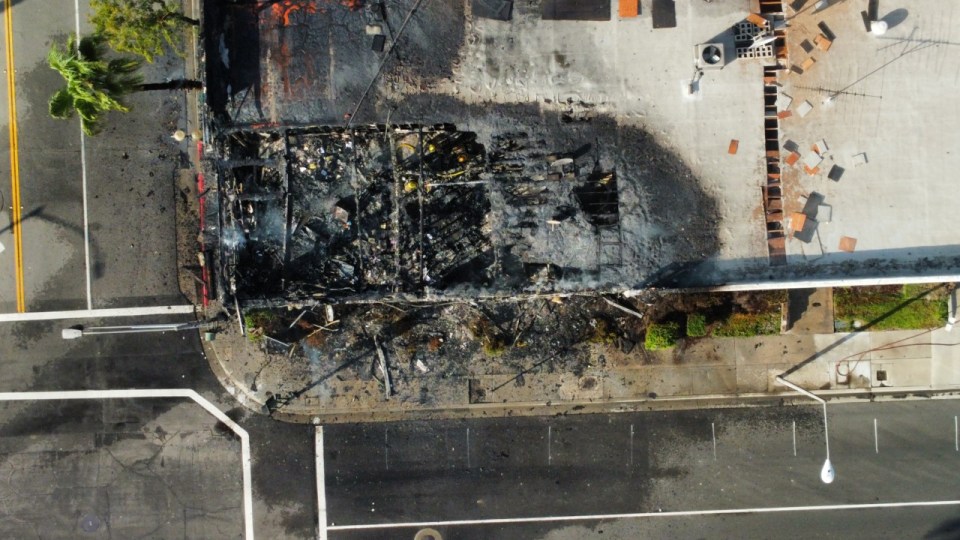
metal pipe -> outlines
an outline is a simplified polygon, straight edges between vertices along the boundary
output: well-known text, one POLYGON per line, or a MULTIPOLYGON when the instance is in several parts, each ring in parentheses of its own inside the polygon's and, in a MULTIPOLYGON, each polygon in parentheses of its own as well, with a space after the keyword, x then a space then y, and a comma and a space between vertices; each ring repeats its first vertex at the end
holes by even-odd
POLYGON ((830 459, 829 435, 828 428, 826 402, 821 399, 823 409, 824 421, 824 425, 826 448, 826 458, 828 462, 830 459))

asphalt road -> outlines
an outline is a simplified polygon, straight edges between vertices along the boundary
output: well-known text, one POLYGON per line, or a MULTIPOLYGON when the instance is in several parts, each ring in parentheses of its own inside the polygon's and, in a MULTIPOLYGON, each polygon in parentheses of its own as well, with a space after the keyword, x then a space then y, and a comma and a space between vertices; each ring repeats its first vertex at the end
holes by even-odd
MULTIPOLYGON (((242 522, 242 512, 235 506, 240 491, 230 475, 239 474, 238 445, 213 418, 183 400, 126 400, 119 402, 23 403, 13 407, 0 404, 0 502, 15 500, 22 486, 4 482, 13 464, 27 460, 31 466, 42 464, 49 491, 37 489, 30 497, 36 507, 51 507, 50 524, 41 524, 42 514, 0 504, 0 538, 25 538, 36 524, 44 538, 78 538, 77 520, 69 516, 93 512, 103 519, 139 513, 148 524, 158 516, 169 517, 173 508, 187 509, 173 520, 187 528, 162 528, 146 538, 235 538, 242 522), (108 451, 136 471, 154 478, 148 486, 138 474, 115 477, 107 467, 98 474, 95 464, 117 464, 108 451), (154 435, 158 426, 165 433, 186 433, 189 437, 161 443, 154 435), (112 497, 112 510, 105 514, 106 493, 121 494, 132 501, 123 507, 112 497), (154 456, 166 456, 163 468, 154 456), (100 491, 78 489, 96 485, 100 491), (107 441, 98 448, 94 441, 107 441)), ((250 433, 252 456, 252 488, 258 538, 315 538, 317 518, 312 427, 281 423, 241 408, 212 375, 196 332, 90 336, 68 341, 60 339, 60 328, 80 322, 88 327, 117 324, 117 319, 16 323, 0 323, 1 392, 75 390, 192 388, 224 411, 250 433)), ((131 525, 113 530, 114 537, 137 537, 142 530, 131 525)), ((123 324, 179 321, 176 317, 144 319, 124 318, 123 324)), ((94 538, 107 538, 107 529, 102 527, 94 538)))
MULTIPOLYGON (((496 540, 500 539, 549 540, 719 539, 806 539, 815 538, 845 540, 907 539, 954 540, 960 536, 960 511, 953 507, 835 511, 819 513, 798 512, 792 513, 683 517, 652 517, 644 519, 585 521, 563 524, 507 525, 483 525, 453 528, 435 528, 443 540, 496 540)), ((412 540, 420 529, 412 528, 403 530, 356 532, 337 532, 330 535, 331 539, 376 540, 387 538, 395 540, 412 540)))
MULTIPOLYGON (((51 45, 75 30, 76 13, 74 0, 23 0, 13 3, 11 14, 18 143, 19 183, 12 182, 9 92, 4 84, 0 106, 0 194, 4 206, 0 214, 0 242, 5 248, 0 254, 0 313, 16 312, 16 263, 11 221, 14 188, 21 198, 24 295, 28 312, 87 308, 87 271, 84 232, 89 232, 90 303, 95 308, 182 303, 176 276, 174 175, 186 162, 186 144, 173 141, 169 135, 183 124, 184 97, 183 92, 143 93, 129 97, 132 113, 110 115, 104 133, 81 142, 79 120, 59 121, 47 116, 47 100, 62 84, 62 78, 46 66, 45 57, 51 45), (84 172, 86 177, 87 227, 83 216, 84 172)), ((183 75, 183 61, 175 57, 145 66, 144 78, 155 81, 183 75)), ((81 30, 86 31, 87 1, 80 1, 81 30)), ((0 44, 7 51, 5 38, 0 44)))
POLYGON ((817 524, 813 530, 828 537, 921 537, 945 526, 956 538, 960 506, 852 510, 838 509, 804 512, 749 513, 745 515, 697 515, 701 511, 960 500, 954 418, 960 411, 956 401, 914 401, 891 403, 836 404, 829 406, 831 455, 838 477, 832 485, 821 484, 818 474, 825 455, 821 409, 815 406, 590 416, 325 427, 327 522, 338 527, 379 524, 385 527, 372 530, 331 530, 330 538, 412 538, 420 527, 390 527, 401 522, 441 522, 434 526, 446 538, 595 538, 676 537, 730 538, 743 537, 809 537, 808 521, 817 524), (559 516, 661 513, 692 513, 696 514, 603 520, 548 521, 559 516), (443 525, 451 520, 487 520, 504 518, 549 518, 541 523, 443 525), (794 456, 794 422, 796 426, 796 452, 794 456))
POLYGON ((229 432, 217 428, 217 421, 190 400, 141 399, 111 400, 6 402, 0 406, 0 536, 7 538, 56 538, 89 536, 96 538, 237 538, 241 536, 242 480, 240 442, 229 432))
MULTIPOLYGON (((0 313, 17 312, 17 268, 11 220, 15 189, 21 200, 23 294, 27 312, 95 308, 162 306, 184 303, 176 278, 175 174, 188 165, 187 142, 177 143, 169 136, 185 124, 183 92, 142 93, 128 97, 133 111, 125 115, 112 112, 101 135, 81 141, 79 121, 55 121, 47 116, 47 100, 63 84, 59 76, 44 65, 49 46, 75 31, 77 13, 74 0, 11 0, 12 10, 0 9, 4 21, 10 16, 13 32, 0 25, 0 47, 6 55, 12 42, 13 69, 5 70, 0 111, 0 304, 0 313), (16 110, 8 107, 9 84, 15 85, 16 110), (11 119, 15 110, 18 144, 12 146, 11 119), (18 182, 14 182, 12 156, 19 166, 18 182), (89 237, 89 266, 85 251, 85 232, 89 237), (87 220, 82 205, 86 193, 87 220)), ((282 424, 242 409, 211 374, 196 333, 102 336, 63 341, 59 330, 77 323, 89 326, 174 322, 178 319, 160 316, 147 319, 80 320, 0 324, 0 392, 142 388, 192 388, 223 409, 251 434, 253 464, 253 493, 258 533, 265 538, 313 538, 316 530, 316 495, 313 470, 313 433, 309 427, 282 424)), ((162 427, 185 422, 175 405, 128 403, 127 407, 148 407, 140 422, 118 429, 109 408, 95 402, 81 407, 31 403, 0 409, 0 467, 37 454, 52 490, 31 495, 31 512, 5 504, 0 525, 0 538, 76 538, 80 532, 71 512, 85 515, 92 506, 86 495, 65 496, 81 485, 94 485, 93 465, 109 458, 89 443, 115 431, 140 433, 143 426, 162 427), (37 445, 63 446, 65 452, 37 452, 31 440, 37 445), (43 524, 45 507, 57 515, 43 524)), ((169 499, 148 489, 129 498, 128 516, 140 512, 147 524, 155 517, 169 518, 169 499)), ((236 493, 198 473, 178 480, 182 489, 194 481, 196 494, 215 499, 218 491, 231 501, 221 508, 233 508, 236 493)), ((146 82, 183 77, 184 61, 173 55, 143 67, 146 82)), ((224 537, 231 537, 242 516, 235 511, 232 516, 218 514, 213 521, 190 517, 190 521, 223 528, 224 537)), ((173 535, 168 528, 146 536, 220 538, 220 528, 184 529, 173 535)), ((212 444, 209 456, 205 449, 183 463, 202 471, 225 455, 212 444)), ((0 482, 0 502, 16 501, 20 485, 0 482)), ((186 430, 222 442, 221 429, 211 434, 203 422, 186 430)), ((79 0, 81 31, 87 31, 88 0, 79 0)), ((115 537, 133 537, 144 531, 129 527, 114 530, 115 537)), ((143 484, 116 482, 113 487, 137 490, 143 484)), ((120 506, 106 513, 120 524, 120 506)), ((104 445, 111 452, 128 442, 104 445)), ((148 467, 134 451, 132 462, 148 467)), ((181 508, 198 506, 185 499, 181 508)), ((209 503, 203 512, 220 507, 209 503)))
MULTIPOLYGON (((929 400, 829 405, 831 454, 838 473, 835 484, 824 486, 817 477, 824 454, 821 410, 816 406, 608 415, 325 426, 325 491, 330 539, 411 538, 420 528, 396 527, 396 523, 534 518, 546 521, 434 526, 447 539, 550 539, 668 537, 732 538, 799 537, 812 533, 829 538, 922 537, 942 528, 946 538, 957 537, 959 506, 700 515, 709 510, 960 500, 956 469, 960 463, 953 420, 960 411, 957 401, 929 400), (649 513, 643 517, 600 518, 614 513, 649 513), (555 517, 585 515, 592 518, 556 522, 555 517), (373 530, 335 529, 376 524, 373 530), (796 457, 792 448, 796 422, 796 457)), ((121 409, 91 402, 83 407, 33 404, 0 408, 0 471, 21 471, 10 464, 32 457, 53 484, 63 481, 63 491, 33 491, 34 506, 48 503, 58 516, 43 530, 48 538, 76 538, 74 515, 111 515, 101 503, 109 489, 138 493, 127 509, 149 520, 194 504, 176 498, 139 496, 173 481, 174 492, 189 486, 198 493, 223 492, 224 505, 209 504, 176 522, 202 530, 236 531, 243 514, 235 509, 235 468, 204 463, 235 463, 235 448, 210 418, 171 402, 123 403, 121 409), (148 460, 162 445, 151 435, 159 425, 166 434, 180 426, 192 436, 167 457, 186 471, 203 468, 212 474, 169 479, 148 460), (125 464, 140 463, 156 479, 148 490, 136 476, 92 476, 93 463, 118 463, 105 451, 110 450, 125 464), (93 478, 104 479, 96 493, 71 488, 93 478)), ((252 480, 257 535, 262 538, 314 538, 318 520, 313 427, 279 423, 240 408, 211 375, 196 333, 99 336, 64 342, 58 335, 63 322, 0 324, 0 357, 4 360, 0 391, 142 388, 193 388, 224 410, 251 434, 253 463, 252 480)), ((0 520, 0 537, 21 537, 23 522, 34 523, 39 515, 8 506, 7 514, 21 520, 0 520)), ((0 482, 0 500, 16 497, 17 485, 0 482)), ((111 321, 78 321, 90 327, 111 321)))

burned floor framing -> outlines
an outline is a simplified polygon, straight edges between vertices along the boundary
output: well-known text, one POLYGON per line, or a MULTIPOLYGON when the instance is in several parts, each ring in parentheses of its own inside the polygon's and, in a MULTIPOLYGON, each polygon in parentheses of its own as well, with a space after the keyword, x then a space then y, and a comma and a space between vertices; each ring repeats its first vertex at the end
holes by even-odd
POLYGON ((387 297, 422 299, 530 294, 540 292, 595 290, 606 269, 614 269, 623 263, 617 171, 601 167, 590 146, 559 150, 546 147, 545 141, 521 132, 494 136, 490 145, 479 143, 476 134, 447 125, 378 126, 348 128, 316 127, 223 131, 217 169, 220 195, 219 290, 249 305, 375 300, 387 297))

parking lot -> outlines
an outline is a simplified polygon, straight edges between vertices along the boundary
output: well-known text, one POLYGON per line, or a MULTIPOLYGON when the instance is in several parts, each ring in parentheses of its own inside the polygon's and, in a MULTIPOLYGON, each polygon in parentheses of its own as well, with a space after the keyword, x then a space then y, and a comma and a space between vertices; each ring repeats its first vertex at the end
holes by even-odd
POLYGON ((896 527, 922 536, 957 514, 956 466, 960 460, 954 419, 960 409, 953 400, 837 404, 828 405, 831 457, 838 475, 833 485, 822 484, 819 474, 826 452, 821 408, 814 406, 647 413, 625 415, 343 426, 324 427, 324 482, 328 538, 342 538, 411 537, 429 527, 451 538, 583 538, 619 530, 651 533, 677 528, 693 530, 708 523, 739 523, 747 529, 781 523, 800 534, 812 511, 836 533, 858 531, 865 522, 874 535, 887 520, 867 517, 899 515, 896 527))

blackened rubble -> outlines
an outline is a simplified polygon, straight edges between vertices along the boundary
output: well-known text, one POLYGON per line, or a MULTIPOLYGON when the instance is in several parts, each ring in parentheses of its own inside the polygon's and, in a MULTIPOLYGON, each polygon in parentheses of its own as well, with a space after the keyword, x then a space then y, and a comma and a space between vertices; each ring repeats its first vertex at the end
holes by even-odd
POLYGON ((716 240, 703 218, 714 213, 711 200, 695 190, 695 178, 660 163, 651 154, 649 138, 604 121, 565 128, 590 143, 567 138, 557 145, 542 127, 519 124, 482 142, 477 134, 444 124, 239 130, 223 135, 219 171, 221 196, 220 290, 250 305, 305 304, 334 300, 421 299, 619 291, 643 286, 659 270, 662 254, 670 252, 672 261, 699 260, 716 249, 716 240), (663 235, 664 224, 678 216, 686 216, 689 234, 663 235), (620 150, 624 141, 644 144, 620 150))

